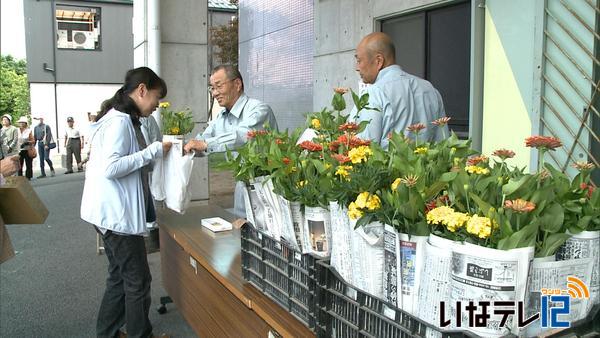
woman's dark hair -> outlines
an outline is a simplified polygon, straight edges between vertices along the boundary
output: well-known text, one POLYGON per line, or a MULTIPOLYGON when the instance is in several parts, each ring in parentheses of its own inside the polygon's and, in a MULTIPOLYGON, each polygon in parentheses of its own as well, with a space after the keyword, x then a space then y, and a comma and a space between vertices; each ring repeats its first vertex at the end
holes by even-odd
POLYGON ((141 67, 129 70, 126 74, 123 86, 115 93, 113 97, 101 103, 100 111, 96 117, 96 121, 100 120, 108 111, 114 108, 119 111, 130 115, 134 123, 139 123, 139 109, 135 103, 129 96, 142 82, 149 90, 156 89, 160 89, 160 97, 163 98, 167 95, 167 85, 153 70, 147 67, 141 67))

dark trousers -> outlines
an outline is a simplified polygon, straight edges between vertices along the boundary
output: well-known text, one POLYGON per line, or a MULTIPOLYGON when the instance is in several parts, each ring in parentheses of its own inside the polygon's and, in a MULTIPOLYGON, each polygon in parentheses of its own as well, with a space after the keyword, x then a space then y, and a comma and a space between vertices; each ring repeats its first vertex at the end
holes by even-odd
POLYGON ((109 262, 108 270, 109 274, 106 284, 106 288, 100 308, 97 323, 97 337, 114 337, 118 335, 118 330, 126 323, 128 337, 151 337, 152 329, 148 316, 151 303, 150 290, 152 278, 150 272, 147 259, 144 236, 114 234, 109 230, 103 237, 105 252, 109 262))
POLYGON ((19 152, 20 166, 20 167, 18 171, 18 176, 23 176, 23 164, 25 163, 26 170, 25 175, 29 180, 33 177, 32 166, 33 159, 29 157, 28 152, 27 150, 22 150, 19 152))
POLYGON ((67 142, 66 148, 67 154, 66 164, 68 172, 73 170, 73 154, 76 160, 78 169, 81 169, 81 142, 80 138, 69 138, 67 142))
POLYGON ((38 141, 37 145, 38 147, 38 155, 40 162, 41 175, 45 175, 45 162, 47 162, 49 166, 52 171, 54 170, 52 161, 50 159, 50 149, 46 149, 43 141, 38 141))

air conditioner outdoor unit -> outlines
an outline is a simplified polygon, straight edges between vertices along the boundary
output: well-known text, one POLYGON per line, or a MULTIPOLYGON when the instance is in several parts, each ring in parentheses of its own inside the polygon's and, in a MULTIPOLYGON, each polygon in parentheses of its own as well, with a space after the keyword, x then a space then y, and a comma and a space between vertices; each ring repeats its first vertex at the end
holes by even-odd
POLYGON ((68 31, 66 30, 58 30, 57 33, 57 47, 60 48, 72 48, 72 42, 68 41, 68 31))
POLYGON ((94 33, 90 31, 78 31, 72 30, 72 39, 73 47, 79 49, 95 49, 95 40, 94 33))

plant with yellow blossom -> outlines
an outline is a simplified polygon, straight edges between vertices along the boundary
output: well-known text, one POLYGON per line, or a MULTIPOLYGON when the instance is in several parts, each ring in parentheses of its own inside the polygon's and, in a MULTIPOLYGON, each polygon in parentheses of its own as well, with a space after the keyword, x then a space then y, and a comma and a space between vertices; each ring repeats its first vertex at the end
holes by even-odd
POLYGON ((168 135, 184 135, 189 133, 193 130, 194 126, 192 111, 188 108, 180 111, 174 111, 170 109, 171 105, 168 101, 164 101, 158 104, 161 109, 161 118, 162 130, 163 134, 168 135))

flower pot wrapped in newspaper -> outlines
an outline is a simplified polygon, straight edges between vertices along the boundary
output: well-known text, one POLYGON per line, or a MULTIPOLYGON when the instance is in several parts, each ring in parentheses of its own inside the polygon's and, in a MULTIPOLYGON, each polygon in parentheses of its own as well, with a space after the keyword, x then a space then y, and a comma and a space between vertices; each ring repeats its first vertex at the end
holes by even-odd
MULTIPOLYGON (((555 255, 549 255, 551 256, 534 258, 531 265, 525 302, 526 315, 525 318, 530 318, 543 311, 542 304, 542 289, 553 289, 564 290, 568 289, 567 284, 571 279, 576 278, 586 285, 590 285, 590 281, 592 277, 592 268, 594 264, 592 258, 574 259, 562 261, 557 260, 555 255)), ((561 315, 561 320, 573 322, 586 317, 588 305, 591 300, 584 297, 572 297, 569 302, 570 310, 568 314, 561 315)), ((553 328, 542 328, 541 320, 536 320, 521 330, 518 334, 527 337, 539 337, 553 328)))
POLYGON ((253 216, 251 216, 255 223, 254 224, 256 228, 274 238, 279 240, 281 235, 281 220, 282 220, 279 203, 279 200, 271 188, 272 186, 271 180, 266 176, 262 176, 250 180, 249 187, 249 199, 253 216))
POLYGON ((384 298, 410 314, 415 314, 417 307, 418 292, 421 281, 422 281, 421 274, 423 267, 425 254, 425 246, 429 236, 411 236, 404 233, 399 233, 393 226, 386 225, 384 234, 385 264, 383 275, 384 277, 384 298))
POLYGON ((332 231, 331 251, 330 264, 340 275, 345 281, 351 284, 352 282, 352 261, 353 263, 352 254, 352 239, 353 227, 347 214, 347 208, 340 206, 338 202, 330 202, 331 227, 332 231))
POLYGON ((298 202, 291 202, 280 195, 276 195, 280 203, 281 217, 281 226, 282 230, 281 237, 293 248, 297 251, 304 253, 309 252, 308 247, 305 248, 303 243, 306 242, 303 227, 303 215, 300 203, 298 202))
POLYGON ((383 293, 384 250, 384 225, 379 222, 374 222, 357 228, 352 233, 352 285, 382 299, 383 293))
POLYGON ((557 261, 568 261, 588 258, 592 261, 592 266, 590 270, 588 270, 591 274, 589 285, 590 296, 587 307, 586 314, 590 311, 593 306, 600 303, 600 230, 594 231, 585 231, 572 235, 558 250, 556 254, 557 261))
MULTIPOLYGON (((431 234, 425 244, 423 264, 421 275, 421 281, 417 301, 418 305, 414 314, 421 319, 435 326, 439 326, 442 303, 444 307, 444 313, 450 313, 450 290, 452 263, 452 253, 455 246, 461 246, 462 242, 457 242, 431 234)), ((428 329, 426 336, 431 337, 437 336, 440 334, 428 329)))
POLYGON ((304 233, 308 234, 309 243, 311 252, 322 257, 329 257, 331 248, 331 220, 329 210, 321 207, 315 207, 305 206, 304 221, 304 233))

